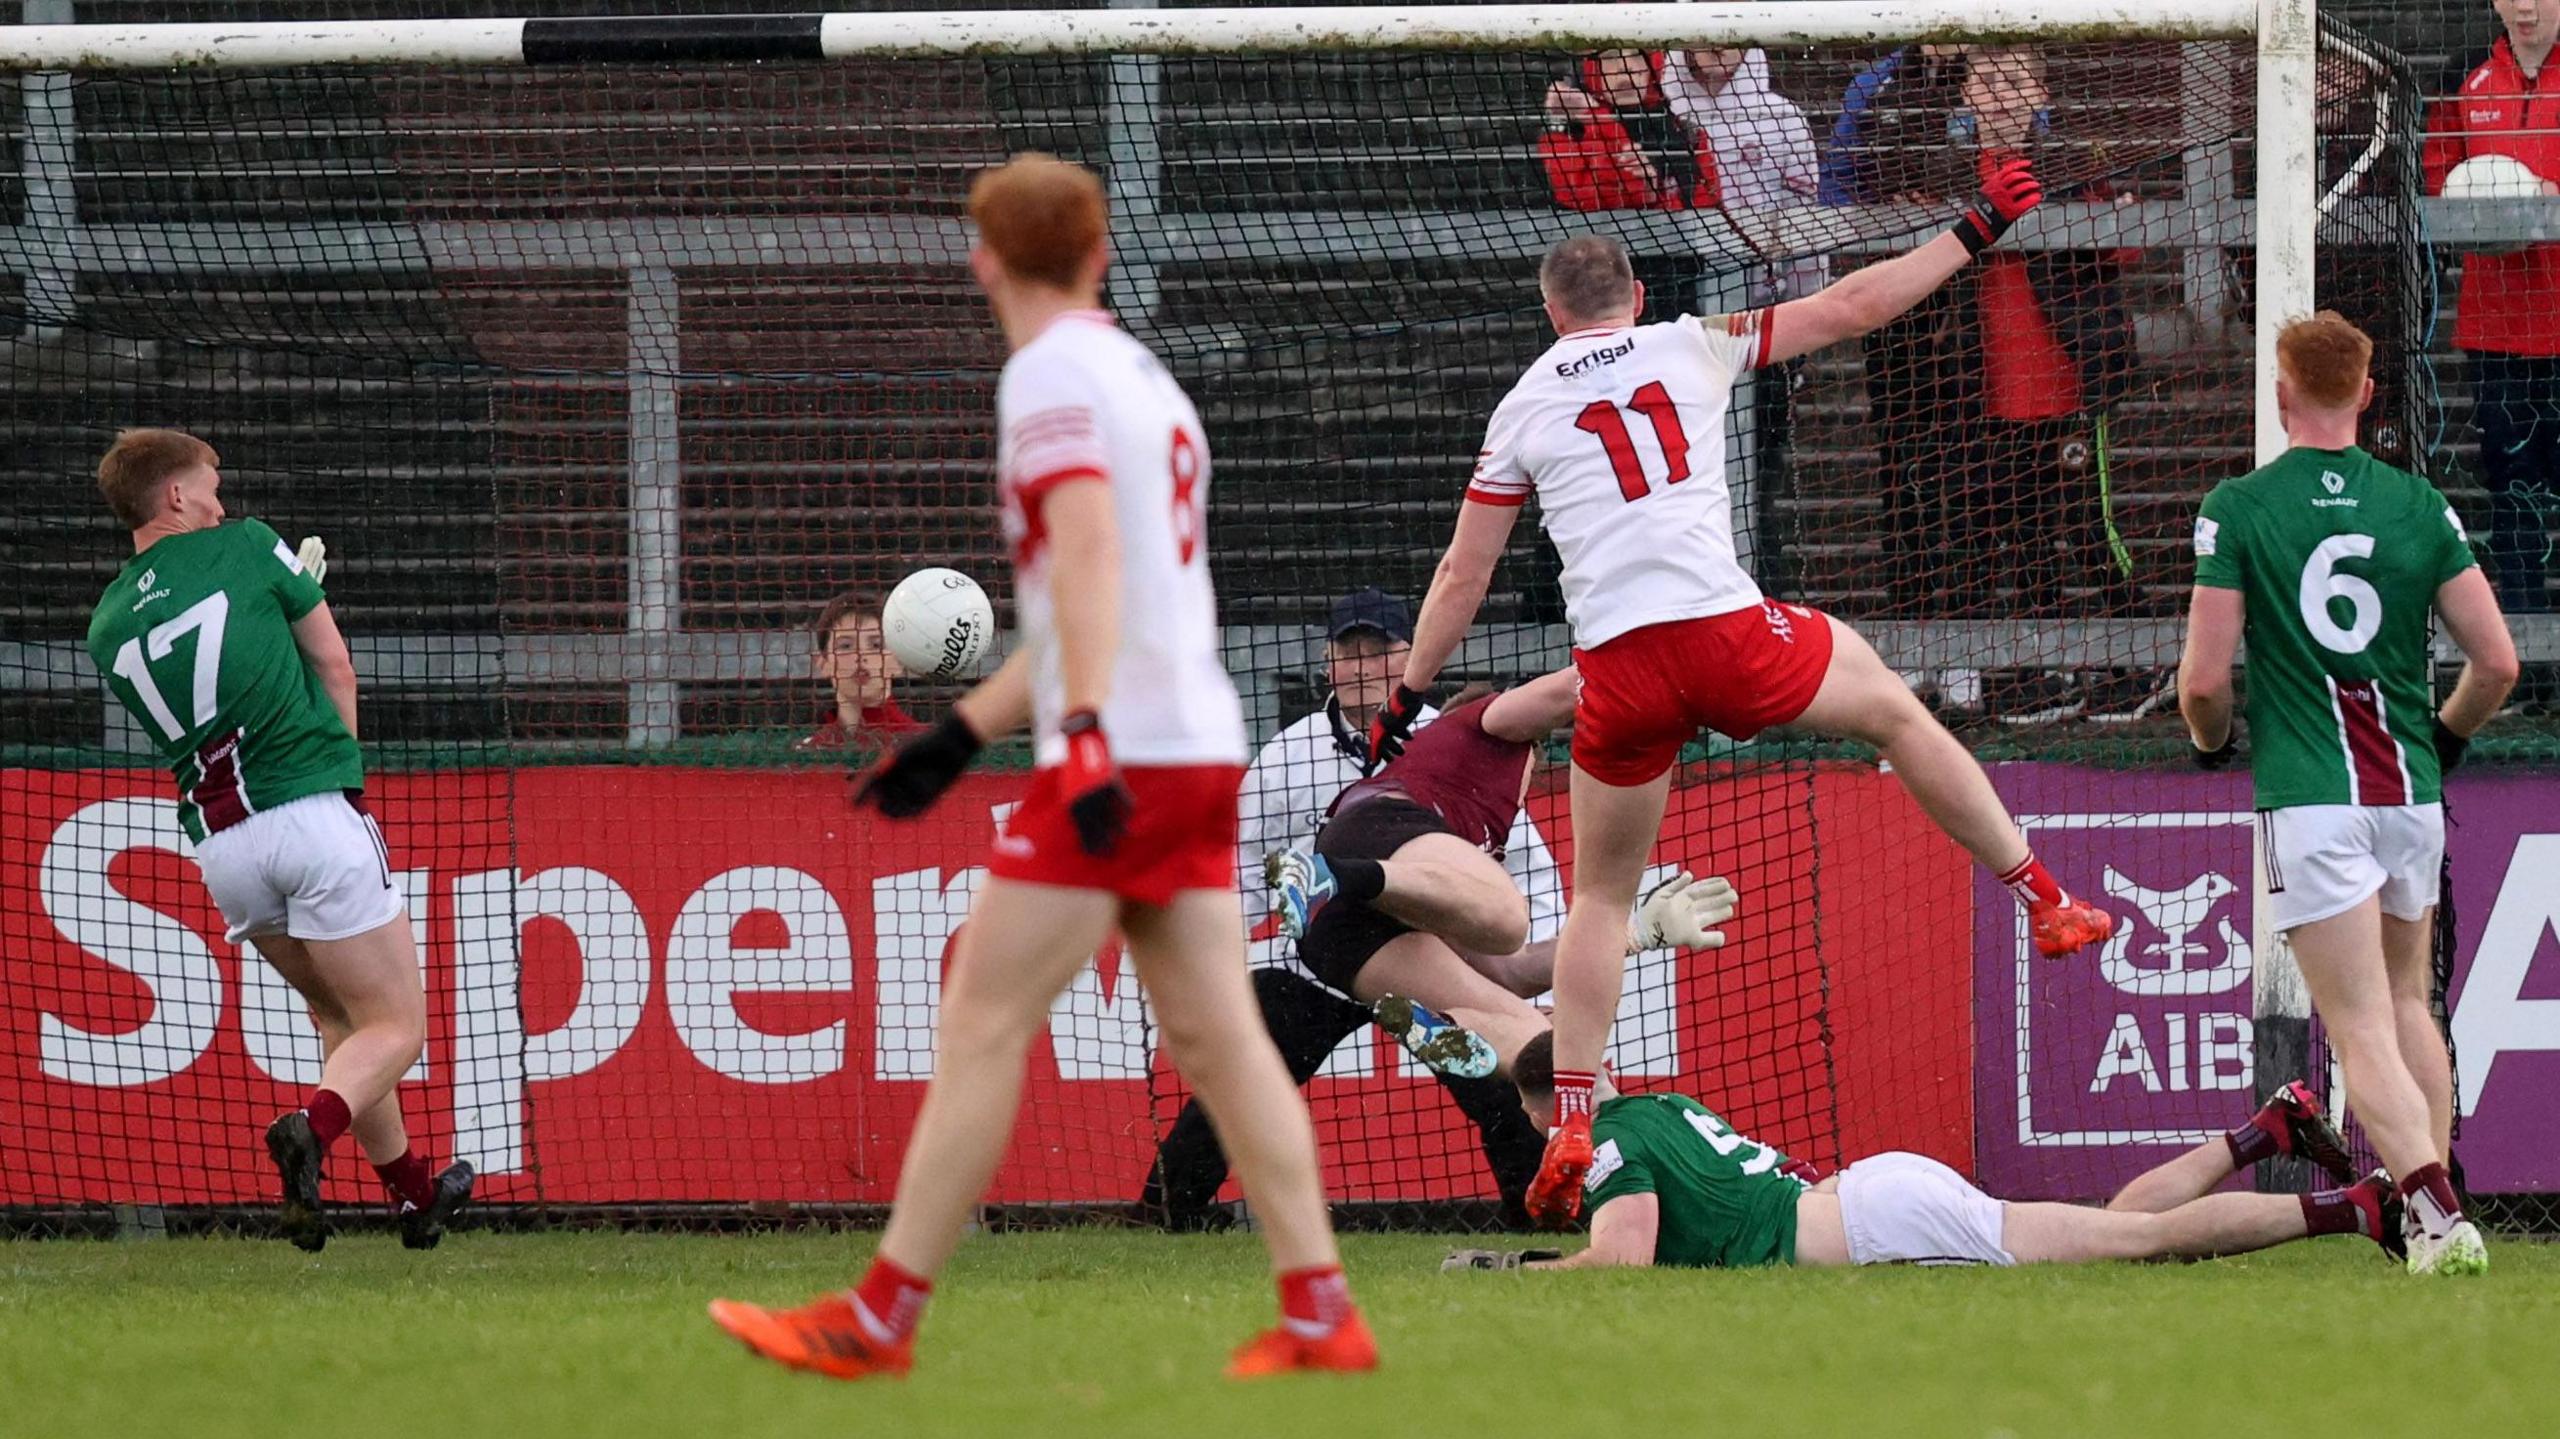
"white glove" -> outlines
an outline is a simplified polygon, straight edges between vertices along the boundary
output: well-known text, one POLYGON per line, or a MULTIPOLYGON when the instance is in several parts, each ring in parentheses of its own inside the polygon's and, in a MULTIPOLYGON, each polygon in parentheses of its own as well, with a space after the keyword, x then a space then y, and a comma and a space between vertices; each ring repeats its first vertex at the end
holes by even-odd
POLYGON ((326 548, 321 538, 315 535, 303 537, 297 548, 296 557, 304 570, 315 583, 323 583, 327 567, 326 548))
POLYGON ((1501 1251, 1478 1249, 1458 1249, 1450 1252, 1440 1264, 1440 1272, 1449 1273, 1473 1270, 1516 1270, 1528 1265, 1556 1262, 1563 1257, 1561 1251, 1550 1249, 1534 1249, 1522 1251, 1501 1251))
POLYGON ((1658 948, 1700 949, 1722 947, 1728 941, 1725 933, 1713 927, 1732 917, 1738 909, 1738 895, 1732 883, 1718 875, 1700 881, 1684 870, 1664 880, 1646 896, 1629 925, 1627 951, 1630 955, 1658 948))

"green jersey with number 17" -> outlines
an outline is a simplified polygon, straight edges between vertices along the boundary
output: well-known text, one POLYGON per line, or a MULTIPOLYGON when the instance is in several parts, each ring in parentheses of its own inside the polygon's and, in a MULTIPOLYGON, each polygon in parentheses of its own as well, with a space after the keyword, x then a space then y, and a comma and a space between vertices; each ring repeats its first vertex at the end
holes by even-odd
POLYGON ((2318 804, 2411 805, 2440 800, 2440 767, 2433 746, 2430 647, 2433 604, 2440 585, 2476 564, 2461 525, 2442 495, 2420 477, 2381 463, 2360 449, 2329 450, 2297 446, 2261 469, 2218 485, 2204 503, 2194 535, 2198 586, 2241 590, 2246 600, 2247 716, 2258 809, 2318 804))
POLYGON ((193 841, 259 812, 311 794, 363 787, 361 752, 294 641, 291 625, 323 602, 323 591, 273 529, 252 519, 162 538, 127 562, 101 598, 88 630, 88 650, 112 690, 153 740, 179 782, 181 826, 193 841))
POLYGON ((1726 1122, 1693 1099, 1675 1093, 1611 1099, 1596 1107, 1592 1126, 1593 1162, 1585 1181, 1587 1208, 1594 1217, 1608 1202, 1634 1194, 1656 1194, 1659 1214, 1654 1262, 1667 1267, 1748 1267, 1793 1263, 1797 1221, 1796 1202, 1807 1186, 1779 1169, 1788 1161, 1777 1149, 1736 1133, 1726 1122))

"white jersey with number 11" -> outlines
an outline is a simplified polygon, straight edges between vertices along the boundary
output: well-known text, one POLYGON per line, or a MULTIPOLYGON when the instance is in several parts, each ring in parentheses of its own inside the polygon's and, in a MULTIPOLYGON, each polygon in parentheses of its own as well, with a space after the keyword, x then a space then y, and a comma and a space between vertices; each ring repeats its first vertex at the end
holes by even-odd
POLYGON ((1466 498, 1488 504, 1517 505, 1536 494, 1544 528, 1563 561, 1562 588, 1576 646, 1587 649, 1642 626, 1744 610, 1762 603, 1760 589, 1737 561, 1725 467, 1725 430, 1735 381, 1768 357, 1767 310, 1641 326, 1589 328, 1565 334, 1525 373, 1494 412, 1466 498))
POLYGON ((1154 356, 1098 310, 1063 314, 1007 361, 996 392, 1003 529, 1014 559, 1022 640, 1031 653, 1036 763, 1047 767, 1065 758, 1057 728, 1066 704, 1049 589, 1049 546, 1038 503, 1061 483, 1099 477, 1112 495, 1120 557, 1120 645, 1101 719, 1116 758, 1126 765, 1245 764, 1248 750, 1238 697, 1223 665, 1205 529, 1210 460, 1198 413, 1181 387, 1154 356))

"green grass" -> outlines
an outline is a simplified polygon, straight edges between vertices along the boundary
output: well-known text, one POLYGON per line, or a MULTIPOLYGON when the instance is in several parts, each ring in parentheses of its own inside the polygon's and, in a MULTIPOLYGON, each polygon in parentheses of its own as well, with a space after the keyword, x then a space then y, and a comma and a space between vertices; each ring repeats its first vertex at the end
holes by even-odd
POLYGON ((1352 1237, 1346 1248, 1389 1366, 1375 1377, 1232 1386, 1216 1376, 1226 1349, 1269 1318, 1269 1289, 1252 1239, 1092 1232, 977 1238, 964 1247, 927 1322, 920 1370, 905 1384, 842 1385, 754 1363, 701 1316, 713 1294, 789 1302, 846 1279, 873 1242, 869 1235, 459 1234, 435 1254, 411 1255, 386 1237, 342 1237, 315 1259, 268 1240, 0 1244, 0 1435, 213 1436, 423 1432, 461 1436, 904 1436, 1409 1435, 1418 1439, 1839 1434, 1879 1436, 2333 1434, 2344 1428, 2486 1437, 2560 1433, 2560 1247, 2512 1240, 2497 1245, 2482 1282, 2411 1282, 2358 1242, 2334 1240, 2208 1265, 1990 1271, 1512 1274, 1433 1273, 1444 1237, 1352 1237))

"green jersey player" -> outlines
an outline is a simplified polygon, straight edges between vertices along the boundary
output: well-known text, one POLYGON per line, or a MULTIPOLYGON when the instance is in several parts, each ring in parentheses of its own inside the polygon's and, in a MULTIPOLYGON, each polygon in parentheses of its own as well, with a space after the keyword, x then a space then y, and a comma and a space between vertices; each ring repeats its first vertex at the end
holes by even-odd
POLYGON ((396 1198, 404 1243, 432 1248, 473 1184, 467 1163, 432 1175, 404 1132, 396 1085, 422 1052, 426 1010, 403 892, 393 878, 380 828, 363 807, 353 664, 320 588, 324 551, 315 538, 295 549, 254 519, 225 524, 216 452, 202 441, 174 430, 125 430, 99 463, 100 492, 131 535, 134 555, 102 594, 87 634, 88 649, 102 676, 178 779, 177 818, 233 943, 249 942, 307 1001, 326 1054, 319 1084, 304 1107, 277 1117, 265 1137, 284 1184, 283 1232, 301 1249, 319 1251, 329 1234, 320 1194, 321 1161, 331 1144, 350 1129, 396 1198))
POLYGON ((2459 520, 2434 487, 2355 448, 2357 417, 2372 396, 2370 339, 2330 311, 2284 326, 2277 339, 2277 398, 2291 448, 2268 465, 2216 487, 2195 526, 2196 580, 2179 692, 2200 765, 2219 769, 2240 751, 2232 703, 2234 657, 2244 633, 2249 651, 2248 720, 2264 882, 2275 924, 2286 934, 2377 1153, 2398 1179, 2406 1207, 2408 1265, 2413 1273, 2479 1273, 2487 1255, 2447 1176, 2453 1081, 2445 1041, 2428 1008, 2433 925, 2444 836, 2440 781, 2516 680, 2517 659, 2491 588, 2474 563, 2459 520), (2431 701, 2431 618, 2439 613, 2469 661, 2440 713, 2431 701))
MULTIPOLYGON (((1938 1160, 1907 1152, 1878 1153, 1817 1181, 1810 1168, 1739 1132, 1697 1101, 1677 1094, 1603 1098, 1593 1119, 1594 1161, 1584 1180, 1592 1243, 1573 1256, 1458 1251, 1443 1269, 1517 1267, 1848 1265, 1856 1264, 1997 1265, 2239 1253, 2324 1233, 2359 1233, 2397 1254, 2401 1229, 2394 1189, 2380 1171, 2354 1182, 2343 1144, 2306 1085, 2288 1084, 2242 1126, 2136 1178, 2103 1207, 1995 1200, 1938 1160), (2340 1179, 2340 1187, 2302 1195, 2213 1192, 2238 1171, 2273 1156, 2299 1154, 2340 1179)), ((1542 1034, 1524 1046, 1513 1072, 1531 1121, 1544 1126, 1554 1114, 1552 1041, 1542 1034)))

